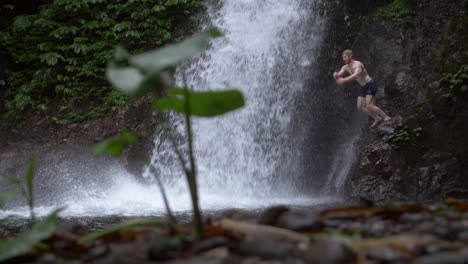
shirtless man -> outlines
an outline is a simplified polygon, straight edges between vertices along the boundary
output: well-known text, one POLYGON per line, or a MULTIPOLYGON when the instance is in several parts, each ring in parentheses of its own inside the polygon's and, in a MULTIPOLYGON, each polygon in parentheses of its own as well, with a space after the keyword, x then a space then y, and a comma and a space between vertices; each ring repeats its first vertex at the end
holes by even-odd
POLYGON ((377 91, 377 82, 369 76, 363 64, 353 58, 353 54, 351 50, 346 50, 342 53, 342 57, 345 64, 339 72, 334 72, 333 76, 337 84, 341 85, 341 84, 355 80, 360 84, 361 88, 357 101, 357 107, 359 110, 369 114, 374 120, 374 121, 370 128, 377 126, 380 122, 392 119, 380 109, 375 103, 375 99, 374 97, 377 91), (343 78, 346 72, 350 76, 343 78))

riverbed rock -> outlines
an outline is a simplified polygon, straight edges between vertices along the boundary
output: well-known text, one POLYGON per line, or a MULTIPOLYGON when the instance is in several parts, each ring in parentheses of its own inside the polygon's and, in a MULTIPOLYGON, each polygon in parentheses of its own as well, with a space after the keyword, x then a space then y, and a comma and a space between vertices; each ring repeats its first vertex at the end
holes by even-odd
POLYGON ((398 250, 388 247, 380 247, 378 248, 373 248, 368 251, 366 255, 367 259, 371 260, 372 261, 377 261, 377 263, 402 263, 406 262, 410 260, 410 256, 398 250))
POLYGON ((288 207, 284 206, 274 206, 268 208, 264 211, 262 213, 259 218, 258 217, 257 223, 265 225, 270 225, 274 226, 277 222, 280 215, 290 210, 288 207))
POLYGON ((354 263, 357 259, 356 253, 352 251, 349 247, 342 243, 338 241, 334 240, 321 240, 312 244, 302 251, 302 258, 308 263, 334 264, 354 263))
POLYGON ((456 253, 451 252, 447 253, 441 253, 424 256, 419 258, 414 261, 414 264, 442 264, 440 263, 449 264, 464 264, 468 263, 468 254, 464 253, 456 253))
POLYGON ((192 251, 194 254, 198 254, 215 248, 222 247, 228 245, 229 241, 227 238, 223 237, 214 237, 201 241, 197 243, 192 247, 192 251))
POLYGON ((461 5, 459 1, 448 2, 432 0, 428 1, 416 0, 409 6, 413 15, 409 18, 407 26, 399 27, 386 20, 377 20, 368 27, 366 31, 357 35, 354 44, 354 51, 369 69, 372 76, 380 81, 381 92, 377 102, 397 122, 384 122, 376 130, 364 129, 359 144, 359 156, 347 184, 347 193, 351 196, 363 197, 371 201, 406 200, 435 200, 450 196, 468 198, 468 173, 466 169, 468 157, 468 141, 466 137, 468 126, 466 122, 468 115, 468 95, 456 92, 450 94, 448 84, 438 81, 444 72, 455 72, 462 64, 459 59, 467 60, 468 41, 464 38, 456 37, 467 32, 467 24, 464 20, 464 14, 460 13, 461 5), (399 131, 407 131, 408 138, 401 141, 397 147, 390 140, 399 131))
POLYGON ((292 244, 270 240, 265 239, 261 238, 248 237, 236 244, 232 244, 229 248, 229 251, 234 254, 245 257, 259 257, 263 259, 284 259, 294 257, 298 255, 298 253, 295 246, 292 244))
POLYGON ((289 229, 295 231, 311 231, 321 229, 324 225, 319 216, 311 214, 302 213, 300 212, 286 211, 281 214, 276 221, 276 226, 283 228, 289 229))

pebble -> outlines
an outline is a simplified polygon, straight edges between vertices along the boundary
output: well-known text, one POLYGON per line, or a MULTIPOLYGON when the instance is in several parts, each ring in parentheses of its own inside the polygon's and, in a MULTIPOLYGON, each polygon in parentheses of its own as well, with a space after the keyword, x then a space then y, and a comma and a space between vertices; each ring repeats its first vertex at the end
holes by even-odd
POLYGON ((257 223, 265 225, 272 225, 272 226, 276 225, 279 216, 285 212, 289 211, 290 210, 288 207, 284 206, 275 206, 267 209, 261 214, 257 221, 257 223))
POLYGON ((402 222, 418 223, 424 221, 429 220, 431 217, 431 215, 427 213, 405 213, 401 215, 400 220, 402 222))
POLYGON ((269 240, 261 238, 256 238, 248 237, 243 240, 239 243, 230 245, 229 250, 230 252, 240 256, 244 256, 248 257, 253 256, 257 256, 264 259, 285 259, 291 257, 297 256, 297 251, 295 246, 291 244, 277 241, 269 240))
POLYGON ((380 247, 376 248, 372 248, 367 252, 366 257, 371 260, 376 260, 384 263, 395 262, 403 261, 407 261, 411 258, 405 254, 395 249, 388 247, 380 247))
POLYGON ((287 229, 300 232, 303 231, 310 231, 314 230, 321 229, 324 225, 320 218, 318 216, 301 213, 297 212, 287 211, 281 214, 277 220, 276 226, 287 229))
POLYGON ((228 244, 229 242, 228 238, 222 237, 213 237, 202 241, 198 243, 193 246, 192 251, 195 255, 196 254, 216 248, 221 247, 222 247, 228 244))
POLYGON ((353 263, 357 260, 357 256, 355 252, 351 250, 348 246, 336 240, 321 240, 314 243, 308 247, 303 251, 302 257, 306 263, 323 263, 330 264, 353 263))
POLYGON ((364 229, 364 235, 367 237, 380 237, 384 235, 388 230, 387 226, 387 222, 385 221, 380 220, 380 221, 373 222, 368 224, 364 229))
POLYGON ((464 232, 458 234, 458 239, 467 244, 468 244, 468 231, 464 231, 464 232))
POLYGON ((468 263, 468 254, 456 253, 448 252, 450 253, 442 253, 432 254, 421 257, 417 259, 412 263, 416 264, 464 264, 468 263))

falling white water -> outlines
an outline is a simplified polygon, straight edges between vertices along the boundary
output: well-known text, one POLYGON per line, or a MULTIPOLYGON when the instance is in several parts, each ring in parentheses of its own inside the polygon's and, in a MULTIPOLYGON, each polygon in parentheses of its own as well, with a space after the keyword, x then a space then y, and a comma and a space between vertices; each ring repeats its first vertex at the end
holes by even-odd
MULTIPOLYGON (((305 139, 295 131, 290 131, 292 117, 296 110, 295 102, 304 95, 305 89, 313 89, 305 85, 305 80, 312 75, 324 25, 324 18, 319 15, 317 1, 303 0, 223 0, 221 4, 208 7, 209 24, 218 27, 225 34, 223 38, 214 40, 207 51, 186 65, 179 67, 177 76, 179 84, 185 84, 195 90, 211 90, 235 88, 241 89, 246 99, 246 107, 221 117, 194 120, 195 154, 198 166, 200 197, 217 196, 219 200, 227 196, 232 200, 249 197, 251 201, 263 197, 276 197, 289 198, 298 196, 297 190, 293 187, 299 176, 296 169, 301 167, 302 161, 300 147, 305 139)), ((170 187, 186 193, 186 183, 183 177, 180 164, 172 152, 170 143, 158 133, 155 140, 156 145, 151 166, 155 169, 157 175, 170 187)), ((172 119, 177 133, 184 134, 183 126, 176 120, 172 119)))

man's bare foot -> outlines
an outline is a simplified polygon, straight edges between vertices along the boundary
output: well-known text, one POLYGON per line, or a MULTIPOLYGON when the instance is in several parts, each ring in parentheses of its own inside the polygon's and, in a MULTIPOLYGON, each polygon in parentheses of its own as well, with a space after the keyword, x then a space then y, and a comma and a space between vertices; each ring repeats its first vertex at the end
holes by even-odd
POLYGON ((387 116, 387 117, 383 119, 383 121, 387 121, 391 120, 391 117, 387 116))
POLYGON ((370 128, 374 128, 375 127, 383 121, 383 119, 375 119, 375 120, 371 126, 370 127, 370 128))

